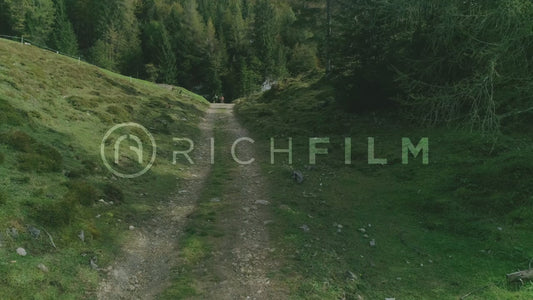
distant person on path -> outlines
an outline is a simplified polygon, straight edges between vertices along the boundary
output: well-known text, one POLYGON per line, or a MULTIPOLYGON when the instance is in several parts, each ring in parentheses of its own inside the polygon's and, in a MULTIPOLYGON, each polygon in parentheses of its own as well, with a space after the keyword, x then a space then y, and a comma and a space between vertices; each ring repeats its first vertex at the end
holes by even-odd
POLYGON ((224 103, 225 99, 224 96, 221 96, 220 99, 220 103, 224 103))

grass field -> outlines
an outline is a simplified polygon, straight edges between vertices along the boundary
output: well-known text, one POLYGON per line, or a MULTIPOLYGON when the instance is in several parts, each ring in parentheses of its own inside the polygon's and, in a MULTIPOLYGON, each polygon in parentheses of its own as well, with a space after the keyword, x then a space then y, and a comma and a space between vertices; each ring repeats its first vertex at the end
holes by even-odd
MULTIPOLYGON (((119 245, 130 234, 127 228, 150 216, 155 203, 170 197, 180 179, 179 166, 171 165, 172 137, 176 134, 183 136, 192 135, 198 132, 197 125, 208 103, 204 99, 181 88, 168 89, 151 83, 118 75, 87 64, 30 46, 1 40, 0 45, 0 258, 0 299, 75 299, 92 298, 99 280, 105 273, 90 266, 91 260, 104 269, 120 252, 119 245), (107 130, 121 122, 136 122, 146 127, 154 136, 158 146, 158 158, 150 171, 140 178, 127 180, 115 177, 103 166, 100 156, 100 144, 107 130), (27 256, 19 256, 16 251, 20 246, 27 251, 27 256), (84 242, 77 236, 84 231, 84 242)), ((133 163, 126 168, 138 167, 133 163)))
POLYGON ((335 104, 332 90, 327 83, 310 79, 296 79, 280 84, 271 91, 239 101, 236 111, 243 124, 251 129, 262 152, 262 168, 270 183, 275 220, 271 233, 278 248, 285 250, 278 258, 287 261, 286 267, 280 271, 290 285, 294 299, 459 299, 529 299, 533 298, 533 283, 511 285, 506 282, 505 274, 527 268, 533 256, 533 241, 531 237, 533 225, 533 152, 531 134, 518 124, 508 124, 501 132, 490 135, 453 128, 424 128, 385 112, 347 115, 335 104), (407 166, 402 164, 402 137, 410 137, 415 144, 422 137, 428 137, 430 146, 429 165, 422 165, 422 157, 412 158, 407 166), (318 155, 316 166, 309 163, 309 137, 329 137, 329 155, 318 155), (275 165, 270 164, 270 137, 276 137, 276 148, 287 148, 287 137, 293 137, 293 165, 287 164, 287 154, 276 154, 275 165), (388 159, 388 165, 368 165, 367 137, 375 137, 375 157, 388 159), (344 137, 352 137, 352 165, 345 165, 344 137), (294 170, 302 172, 305 180, 300 185, 291 178, 294 170))

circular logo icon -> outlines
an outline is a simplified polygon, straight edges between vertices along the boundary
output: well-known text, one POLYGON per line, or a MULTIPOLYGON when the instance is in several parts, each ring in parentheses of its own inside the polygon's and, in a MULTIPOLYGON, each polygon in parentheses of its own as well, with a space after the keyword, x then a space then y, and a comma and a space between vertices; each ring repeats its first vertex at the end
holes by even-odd
POLYGON ((131 179, 141 176, 151 169, 155 161, 157 153, 157 148, 155 140, 151 133, 143 126, 139 124, 130 122, 116 125, 107 131, 100 145, 100 154, 103 162, 107 169, 115 175, 121 178, 131 179), (114 141, 112 155, 114 159, 113 163, 115 167, 108 161, 106 154, 106 147, 109 141, 114 141), (144 151, 145 149, 143 141, 151 143, 152 151, 149 162, 146 164, 147 159, 145 159, 144 151), (119 168, 125 156, 129 161, 138 163, 134 166, 130 166, 124 170, 124 168, 119 168), (130 156, 121 155, 126 151, 130 156), (130 144, 129 148, 126 144, 130 144))

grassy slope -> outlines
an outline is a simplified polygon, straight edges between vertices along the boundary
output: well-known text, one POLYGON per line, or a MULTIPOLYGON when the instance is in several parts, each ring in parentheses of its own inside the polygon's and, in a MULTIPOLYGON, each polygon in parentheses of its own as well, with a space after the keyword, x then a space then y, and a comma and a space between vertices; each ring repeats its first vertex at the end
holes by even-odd
POLYGON ((180 88, 169 90, 147 82, 128 78, 33 47, 0 40, 0 299, 29 299, 92 298, 101 273, 91 269, 89 259, 97 256, 99 267, 105 267, 118 254, 121 240, 128 237, 127 227, 149 217, 155 205, 169 197, 176 187, 179 166, 171 166, 172 136, 190 136, 198 132, 197 125, 208 103, 204 99, 180 88), (114 125, 123 122, 138 122, 150 130, 158 144, 158 158, 153 169, 140 178, 129 180, 115 178, 104 168, 99 155, 100 143, 106 131, 114 125), (29 254, 25 257, 18 256, 14 250, 23 246, 29 254), (32 226, 42 231, 38 237, 32 236, 29 230, 32 226), (107 205, 95 202, 101 198, 110 201, 114 200, 115 205, 107 205), (37 267, 41 262, 48 267, 49 273, 41 272, 37 267), (57 247, 53 248, 44 230, 50 233, 57 247), (85 243, 76 237, 82 229, 85 233, 85 243), (12 234, 14 228, 19 234, 12 234))
POLYGON ((295 80, 284 83, 275 90, 241 101, 237 106, 238 117, 255 133, 258 146, 263 152, 262 162, 264 173, 269 178, 275 203, 273 211, 277 219, 271 229, 275 240, 285 252, 280 259, 287 259, 287 266, 281 271, 292 286, 294 298, 317 299, 383 299, 388 296, 400 299, 454 299, 472 292, 468 299, 532 299, 533 285, 508 286, 504 274, 526 268, 533 255, 533 196, 533 152, 531 135, 526 130, 486 137, 480 134, 449 129, 424 129, 398 121, 397 116, 384 114, 346 115, 334 104, 331 87, 315 80, 295 80), (416 143, 420 137, 430 137, 430 165, 424 166, 418 158, 406 166, 401 164, 401 137, 409 137, 416 143), (317 165, 310 167, 308 160, 308 137, 326 136, 332 139, 329 156, 319 156, 317 165), (294 139, 294 165, 288 166, 284 154, 278 154, 275 165, 270 165, 269 138, 278 137, 277 147, 282 149, 288 136, 294 139), (376 137, 376 156, 390 159, 387 166, 367 165, 367 137, 376 137), (353 137, 353 165, 344 165, 344 137, 353 137), (291 169, 302 170, 306 180, 298 186, 291 178, 291 169), (299 228, 304 224, 310 228, 308 233, 299 228), (369 246, 370 239, 375 239, 376 247, 369 246), (364 228, 368 237, 359 231, 364 228))

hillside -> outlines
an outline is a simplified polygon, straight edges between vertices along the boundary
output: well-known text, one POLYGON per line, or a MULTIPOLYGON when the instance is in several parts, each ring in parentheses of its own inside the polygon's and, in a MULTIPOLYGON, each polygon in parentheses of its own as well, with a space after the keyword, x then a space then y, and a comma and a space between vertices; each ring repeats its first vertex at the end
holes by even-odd
POLYGON ((504 127, 500 133, 487 134, 458 127, 420 127, 417 123, 399 119, 397 112, 372 112, 347 114, 334 99, 334 88, 319 76, 286 80, 268 92, 239 100, 236 109, 239 120, 252 131, 258 148, 263 150, 260 159, 264 176, 268 177, 274 217, 271 229, 277 247, 284 250, 277 258, 286 262, 284 279, 291 287, 291 295, 298 299, 459 299, 528 299, 533 298, 533 284, 526 282, 508 285, 505 274, 529 268, 533 250, 532 234, 533 206, 532 188, 533 156, 532 139, 526 125, 515 122, 504 127), (409 165, 402 164, 402 137, 409 137, 415 145, 423 137, 429 138, 429 165, 423 165, 421 157, 409 159, 409 165), (329 155, 317 155, 317 165, 309 163, 309 137, 330 137, 330 144, 322 143, 319 148, 328 148, 329 155), (287 153, 276 154, 275 164, 270 164, 270 137, 275 137, 276 148, 287 149, 287 138, 293 137, 293 165, 287 163, 287 153), (375 138, 375 157, 388 159, 387 165, 369 165, 368 137, 375 138), (351 164, 345 165, 345 137, 351 138, 351 164), (304 180, 300 185, 293 180, 293 171, 301 172, 304 180))
MULTIPOLYGON (((98 266, 106 266, 116 256, 129 228, 151 215, 157 200, 166 199, 174 192, 183 168, 171 164, 172 139, 175 135, 190 136, 198 132, 197 126, 207 106, 206 100, 179 87, 165 87, 115 74, 97 67, 27 45, 0 40, 0 258, 0 299, 74 299, 93 298, 102 273, 98 266), (100 145, 105 134, 112 126, 124 122, 135 122, 143 125, 153 134, 158 148, 158 155, 162 156, 143 177, 127 180, 114 176, 105 168, 100 157, 100 145), (17 248, 24 248, 27 256, 17 254, 17 248)), ((119 166, 125 171, 138 168, 132 153, 131 163, 119 166)), ((106 152, 109 159, 113 154, 106 152)))

